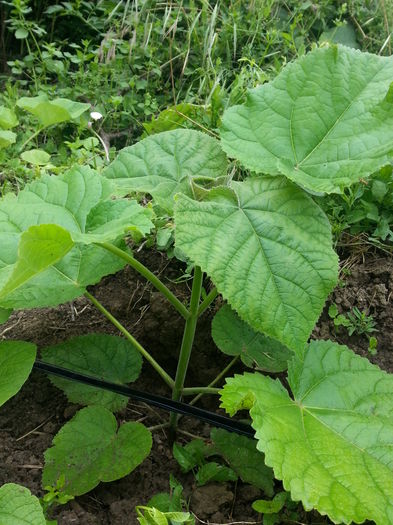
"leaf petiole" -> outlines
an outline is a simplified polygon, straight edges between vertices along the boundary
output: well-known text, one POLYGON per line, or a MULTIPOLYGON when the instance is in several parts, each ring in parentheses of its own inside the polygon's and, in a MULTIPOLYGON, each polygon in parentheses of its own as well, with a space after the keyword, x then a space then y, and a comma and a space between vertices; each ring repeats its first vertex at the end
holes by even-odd
POLYGON ((161 292, 186 321, 189 318, 191 314, 184 304, 170 291, 162 281, 140 262, 124 251, 110 243, 105 242, 103 243, 97 243, 97 245, 125 260, 128 264, 149 281, 157 290, 161 292))
POLYGON ((175 384, 174 380, 168 374, 157 362, 127 330, 96 298, 88 292, 84 294, 109 321, 124 335, 127 340, 131 342, 136 349, 152 366, 170 388, 173 389, 175 384))

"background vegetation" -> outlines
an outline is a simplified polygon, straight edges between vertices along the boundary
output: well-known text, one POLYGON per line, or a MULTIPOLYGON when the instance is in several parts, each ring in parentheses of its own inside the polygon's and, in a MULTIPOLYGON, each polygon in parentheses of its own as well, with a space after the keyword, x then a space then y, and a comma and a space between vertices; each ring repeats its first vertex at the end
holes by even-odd
MULTIPOLYGON (((323 0, 318 2, 287 0, 169 0, 161 2, 156 0, 84 1, 13 0, 1 2, 0 70, 2 86, 0 104, 16 112, 18 123, 13 130, 16 134, 15 143, 0 144, 0 191, 4 193, 24 184, 44 171, 60 173, 76 162, 101 168, 108 157, 113 159, 117 150, 138 140, 141 136, 181 126, 196 127, 214 135, 224 108, 243 102, 248 89, 273 78, 289 62, 325 40, 337 42, 382 55, 390 55, 392 46, 393 8, 391 0, 323 0), (15 106, 22 97, 33 97, 45 95, 50 99, 63 98, 90 104, 92 110, 103 114, 102 119, 89 125, 87 117, 48 126, 42 130, 36 117, 15 106), (47 152, 45 156, 25 153, 36 149, 47 152)), ((323 205, 331 220, 337 241, 344 231, 356 235, 365 231, 371 241, 387 249, 393 238, 392 168, 388 166, 371 180, 351 187, 344 196, 334 196, 324 201, 323 205)))

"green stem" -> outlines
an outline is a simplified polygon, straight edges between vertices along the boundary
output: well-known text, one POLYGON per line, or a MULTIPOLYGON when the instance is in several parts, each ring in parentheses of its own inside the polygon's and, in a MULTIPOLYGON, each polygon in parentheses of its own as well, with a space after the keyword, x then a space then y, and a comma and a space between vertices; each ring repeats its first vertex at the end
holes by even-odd
MULTIPOLYGON (((193 344, 198 317, 198 310, 199 306, 203 275, 201 268, 195 265, 190 304, 190 316, 186 321, 180 353, 177 368, 174 389, 173 387, 172 399, 178 401, 181 397, 189 361, 193 344)), ((170 417, 170 427, 173 432, 175 430, 177 421, 177 415, 172 413, 170 417)))
POLYGON ((167 373, 155 360, 127 330, 97 299, 88 292, 85 292, 85 295, 94 305, 125 337, 136 349, 152 366, 162 378, 169 387, 173 390, 175 383, 174 381, 167 373))
MULTIPOLYGON (((238 360, 240 356, 235 356, 230 362, 216 377, 208 386, 207 389, 210 389, 220 381, 227 373, 238 360)), ((199 392, 198 395, 190 401, 189 405, 193 405, 206 393, 211 393, 209 392, 203 392, 203 390, 200 394, 199 392)))
POLYGON ((182 302, 166 287, 162 281, 147 268, 133 257, 124 251, 111 244, 112 243, 97 243, 97 245, 101 247, 123 259, 133 268, 149 281, 150 281, 155 288, 160 291, 181 315, 185 320, 189 319, 191 314, 182 302))
POLYGON ((45 128, 45 126, 41 128, 40 128, 29 137, 20 147, 20 151, 24 150, 24 149, 28 143, 41 133, 45 128))
POLYGON ((214 287, 209 293, 199 306, 198 313, 198 317, 200 317, 210 305, 214 300, 217 297, 218 293, 217 289, 214 287))
POLYGON ((204 394, 218 394, 220 390, 219 388, 201 387, 190 387, 188 388, 183 388, 182 393, 183 396, 199 394, 203 395, 204 394))

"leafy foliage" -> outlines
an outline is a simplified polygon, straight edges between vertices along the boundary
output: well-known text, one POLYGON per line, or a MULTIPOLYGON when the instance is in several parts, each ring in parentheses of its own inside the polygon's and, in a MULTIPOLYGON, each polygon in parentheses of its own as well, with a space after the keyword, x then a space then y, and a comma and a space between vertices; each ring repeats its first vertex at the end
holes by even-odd
POLYGON ((137 518, 140 525, 178 525, 182 524, 187 525, 193 525, 195 522, 193 518, 189 512, 162 512, 157 509, 153 507, 143 506, 136 506, 137 518))
POLYGON ((315 192, 340 193, 347 186, 370 174, 389 162, 392 152, 393 97, 390 86, 393 73, 393 59, 365 54, 345 47, 333 46, 315 50, 285 68, 273 82, 263 85, 250 93, 245 105, 232 108, 226 112, 221 133, 224 150, 231 156, 241 161, 244 166, 259 173, 283 174, 301 186, 315 192))
POLYGON ((211 482, 217 482, 236 481, 238 477, 234 470, 229 467, 225 465, 220 464, 216 462, 207 462, 201 466, 196 474, 195 478, 198 485, 201 486, 211 482))
MULTIPOLYGON (((121 384, 125 384, 136 380, 140 373, 142 365, 142 358, 131 343, 122 338, 104 334, 90 334, 73 338, 63 343, 45 348, 41 353, 45 361, 72 370, 101 378, 105 380, 121 384)), ((103 406, 114 412, 127 406, 128 398, 114 393, 52 376, 51 380, 53 384, 64 391, 71 402, 86 405, 98 405, 103 406)))
POLYGON ((367 519, 374 520, 377 525, 393 523, 393 484, 391 440, 393 427, 392 404, 393 381, 392 377, 345 347, 328 341, 313 341, 308 347, 303 358, 295 357, 289 367, 288 379, 293 395, 293 400, 279 382, 258 374, 245 374, 228 380, 222 395, 222 406, 232 414, 242 408, 250 409, 259 449, 265 453, 266 463, 273 468, 276 478, 283 480, 284 488, 291 492, 292 499, 301 500, 307 510, 314 508, 337 523, 362 522, 367 519))
POLYGON ((226 176, 227 161, 218 141, 197 131, 180 129, 151 136, 130 147, 123 149, 115 161, 105 170, 104 175, 116 183, 119 193, 124 195, 134 191, 150 193, 157 204, 172 213, 174 203, 173 198, 175 194, 180 192, 189 196, 193 196, 193 182, 208 182, 213 183, 217 180, 226 176))
POLYGON ((217 313, 214 318, 212 324, 212 336, 215 343, 223 353, 234 356, 239 355, 244 364, 250 367, 271 372, 279 372, 287 369, 287 361, 292 356, 292 352, 278 342, 254 331, 248 324, 241 320, 237 314, 228 305, 224 305, 217 313))
POLYGON ((32 495, 28 489, 19 485, 13 483, 9 483, 0 487, 0 523, 3 525, 46 525, 46 521, 38 498, 32 495))
POLYGON ((32 369, 36 355, 36 347, 34 344, 22 341, 0 341, 0 406, 17 393, 28 378, 32 369))
POLYGON ((40 95, 35 97, 23 97, 18 100, 17 106, 33 114, 39 121, 42 126, 45 127, 56 124, 77 119, 90 108, 90 104, 75 102, 69 99, 59 98, 50 101, 46 95, 40 95))
POLYGON ((62 487, 63 492, 69 495, 81 495, 93 489, 101 481, 107 482, 116 480, 128 474, 138 466, 149 454, 152 444, 151 434, 142 424, 131 422, 122 424, 118 429, 114 415, 106 407, 92 406, 80 410, 71 421, 65 424, 53 440, 53 446, 45 452, 45 465, 43 473, 43 486, 55 485, 60 476, 64 476, 65 481, 62 487))
POLYGON ((337 280, 337 258, 331 247, 330 227, 323 213, 306 194, 282 177, 259 177, 240 182, 233 182, 231 188, 212 189, 201 203, 182 195, 178 197, 175 210, 176 244, 190 259, 210 275, 218 290, 243 319, 258 331, 264 332, 295 351, 299 351, 307 340, 321 311, 326 298, 337 280))
POLYGON ((268 496, 272 496, 274 488, 273 473, 271 469, 265 465, 264 456, 261 452, 257 450, 256 441, 243 436, 228 432, 224 430, 215 428, 211 432, 211 438, 214 444, 213 451, 223 456, 230 466, 238 475, 243 481, 259 488, 265 492, 268 496))
POLYGON ((27 308, 60 304, 83 294, 87 285, 97 283, 102 276, 112 273, 123 267, 124 263, 92 243, 118 240, 126 231, 134 231, 140 235, 147 233, 152 226, 150 211, 139 206, 135 201, 111 200, 112 187, 108 181, 89 168, 77 167, 58 177, 43 176, 40 180, 30 184, 16 196, 12 194, 6 195, 0 203, 0 238, 3 248, 0 261, 0 303, 2 307, 27 308))

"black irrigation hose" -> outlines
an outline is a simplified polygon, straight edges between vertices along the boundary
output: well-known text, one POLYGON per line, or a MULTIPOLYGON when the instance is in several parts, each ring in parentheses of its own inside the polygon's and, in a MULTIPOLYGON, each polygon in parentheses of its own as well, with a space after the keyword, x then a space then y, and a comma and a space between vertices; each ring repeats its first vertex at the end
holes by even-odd
POLYGON ((214 426, 252 438, 254 437, 254 431, 249 425, 212 412, 161 396, 147 393, 136 390, 124 385, 114 383, 67 369, 38 360, 35 360, 34 369, 61 377, 67 379, 103 389, 135 399, 142 401, 148 404, 171 412, 193 417, 206 422, 214 426))

